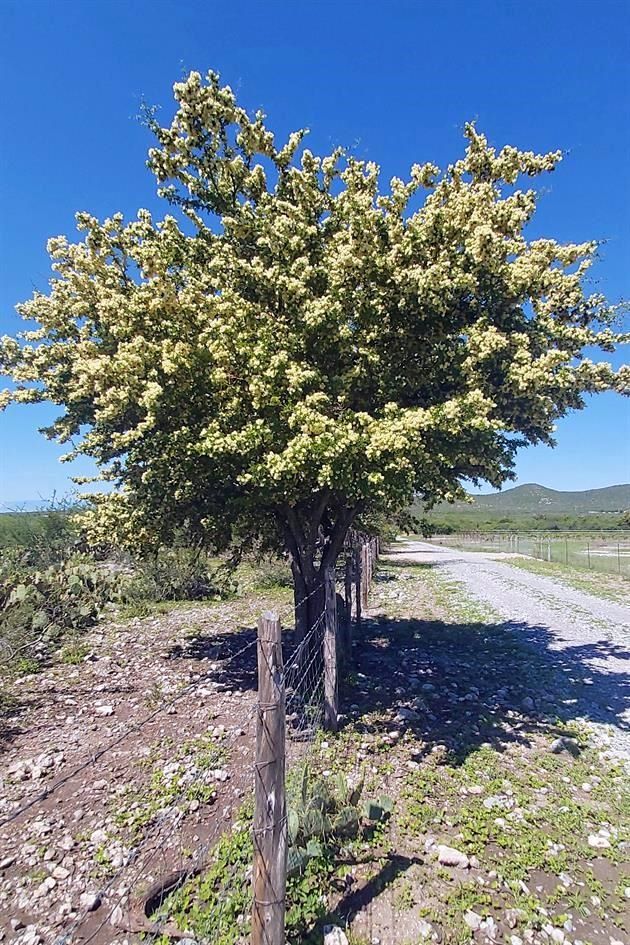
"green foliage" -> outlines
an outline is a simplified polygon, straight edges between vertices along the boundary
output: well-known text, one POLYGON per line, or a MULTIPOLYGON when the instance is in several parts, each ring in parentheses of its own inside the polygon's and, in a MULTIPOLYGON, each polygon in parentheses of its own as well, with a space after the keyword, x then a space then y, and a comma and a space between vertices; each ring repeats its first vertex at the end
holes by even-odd
POLYGON ((61 652, 60 657, 61 662, 68 665, 77 665, 83 662, 85 658, 90 652, 90 648, 85 644, 75 641, 64 646, 61 652))
POLYGON ((266 558, 257 565, 255 582, 257 587, 264 590, 292 586, 291 572, 287 561, 279 558, 266 558))
POLYGON ((227 596, 234 592, 236 586, 229 568, 223 565, 213 566, 207 554, 187 548, 164 548, 152 556, 138 559, 132 563, 133 573, 121 582, 120 597, 126 604, 153 601, 200 600, 209 600, 227 596))
POLYGON ((116 577, 85 555, 75 554, 65 560, 37 570, 28 566, 23 555, 5 553, 0 560, 0 638, 9 658, 26 649, 24 656, 9 664, 15 673, 33 672, 39 660, 65 631, 80 631, 92 625, 112 598, 116 584, 116 577))
MULTIPOLYGON (((247 805, 241 812, 239 820, 231 832, 221 837, 214 849, 211 863, 201 876, 194 878, 168 898, 162 909, 172 917, 180 928, 192 931, 196 939, 210 941, 215 945, 236 945, 246 939, 250 930, 251 896, 251 870, 253 847, 250 827, 251 811, 247 805)), ((326 898, 324 894, 332 867, 329 856, 322 850, 317 856, 313 856, 299 873, 288 880, 287 888, 286 936, 288 945, 303 945, 316 922, 324 916, 326 909, 326 898)), ((157 918, 163 913, 160 909, 152 918, 157 918)))
POLYGON ((51 503, 51 507, 44 511, 30 512, 0 513, 0 549, 18 549, 23 552, 28 551, 30 563, 43 565, 52 562, 68 552, 68 548, 79 541, 80 535, 75 511, 70 507, 61 506, 51 503))
MULTIPOLYGON (((522 533, 520 534, 547 532, 585 532, 596 534, 601 532, 620 531, 628 528, 622 514, 608 513, 577 514, 569 513, 530 513, 509 511, 498 513, 494 513, 487 510, 461 509, 450 510, 442 506, 426 516, 427 527, 425 534, 484 533, 522 533)), ((419 511, 419 506, 415 506, 416 515, 419 511)))
POLYGON ((369 800, 359 807, 364 785, 363 776, 357 785, 350 786, 344 774, 339 771, 334 777, 326 778, 314 777, 309 766, 306 762, 299 775, 292 778, 288 794, 288 822, 289 842, 288 875, 292 877, 303 872, 310 860, 322 856, 325 849, 332 847, 340 841, 356 837, 365 824, 379 822, 392 812, 393 805, 391 799, 383 796, 374 801, 369 800))

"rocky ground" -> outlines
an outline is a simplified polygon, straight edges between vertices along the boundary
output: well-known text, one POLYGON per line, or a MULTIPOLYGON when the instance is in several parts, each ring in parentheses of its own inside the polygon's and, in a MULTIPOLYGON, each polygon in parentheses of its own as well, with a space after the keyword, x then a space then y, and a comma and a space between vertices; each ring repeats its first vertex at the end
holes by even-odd
MULTIPOLYGON (((391 822, 330 872, 314 873, 309 902, 318 941, 327 922, 344 928, 352 945, 416 945, 420 942, 525 945, 620 945, 628 941, 630 884, 628 869, 628 779, 615 760, 616 745, 601 746, 612 724, 623 733, 624 694, 611 682, 608 701, 583 695, 590 685, 598 695, 601 667, 593 665, 593 639, 575 641, 570 657, 554 635, 555 608, 535 623, 525 614, 502 613, 447 568, 405 560, 406 554, 382 562, 371 597, 369 614, 354 645, 354 662, 342 686, 342 726, 338 735, 319 738, 310 749, 313 764, 327 774, 366 772, 368 794, 388 793, 395 802, 391 822), (605 721, 588 707, 608 712, 605 721), (595 719, 597 743, 588 723, 595 719)), ((241 813, 251 787, 252 714, 255 680, 255 621, 262 608, 288 605, 289 590, 254 590, 235 601, 179 609, 157 616, 105 624, 43 672, 19 681, 4 729, 0 805, 0 940, 23 945, 135 944, 143 939, 144 905, 150 886, 176 870, 202 868, 207 850, 241 813)), ((207 942, 192 902, 180 917, 185 942, 207 942)), ((232 926, 211 945, 238 942, 240 929, 232 926)), ((172 915, 161 931, 175 933, 172 915)))
POLYGON ((66 647, 48 669, 12 682, 4 707, 0 785, 0 941, 21 943, 112 942, 117 929, 142 929, 142 895, 154 881, 178 868, 187 868, 230 819, 232 810, 251 789, 252 710, 255 693, 255 625, 260 609, 276 604, 279 594, 257 592, 231 602, 186 607, 143 619, 105 623, 83 637, 79 645, 66 647))
POLYGON ((557 665, 571 682, 574 716, 588 720, 619 755, 630 760, 630 582, 618 578, 617 585, 626 591, 625 599, 603 599, 566 584, 557 577, 517 569, 489 555, 457 551, 421 542, 401 542, 395 552, 395 559, 434 565, 449 578, 460 582, 472 598, 482 602, 528 645, 557 665))
MULTIPOLYGON (((350 680, 348 723, 339 737, 351 764, 357 753, 370 768, 372 789, 384 789, 396 800, 389 835, 378 858, 354 868, 351 892, 336 904, 335 922, 348 927, 352 942, 409 945, 425 940, 448 943, 483 942, 615 945, 627 942, 630 931, 630 797, 627 773, 616 761, 616 752, 598 744, 605 734, 584 723, 584 705, 574 694, 593 673, 588 649, 566 661, 549 636, 544 647, 539 626, 498 617, 444 568, 407 564, 408 550, 382 564, 371 600, 371 618, 357 653, 357 668, 350 680)), ((323 751, 324 765, 341 754, 339 743, 323 751)))

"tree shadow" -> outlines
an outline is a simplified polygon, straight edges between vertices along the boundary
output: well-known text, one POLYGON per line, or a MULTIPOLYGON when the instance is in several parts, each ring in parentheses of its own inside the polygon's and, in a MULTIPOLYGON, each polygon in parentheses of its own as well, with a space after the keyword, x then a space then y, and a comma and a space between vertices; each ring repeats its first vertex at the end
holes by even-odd
POLYGON ((364 883, 359 883, 356 888, 349 888, 336 905, 324 918, 317 922, 317 931, 331 923, 349 926, 358 915, 386 889, 392 885, 398 877, 415 865, 422 865, 425 861, 419 857, 391 853, 387 857, 381 868, 364 883))
POLYGON ((200 669, 217 690, 227 690, 244 692, 257 690, 257 659, 256 644, 257 632, 255 628, 242 626, 234 630, 221 634, 211 635, 203 634, 192 637, 184 644, 174 644, 165 654, 165 659, 198 661, 202 664, 200 669), (212 664, 208 668, 208 660, 212 664))
POLYGON ((18 698, 7 691, 0 691, 0 753, 4 752, 10 745, 15 738, 23 733, 24 729, 19 722, 20 716, 25 713, 27 709, 32 708, 32 704, 18 698))
POLYGON ((630 708, 630 676, 627 671, 605 667, 606 660, 628 661, 630 650, 605 640, 555 648, 556 638, 548 627, 512 621, 463 623, 431 620, 374 617, 365 621, 353 647, 354 665, 342 689, 347 721, 368 732, 411 732, 418 742, 417 761, 440 745, 452 763, 461 762, 480 745, 489 743, 500 750, 510 742, 529 743, 536 733, 558 734, 560 723, 582 720, 611 724, 627 732, 630 728, 627 713, 630 708))

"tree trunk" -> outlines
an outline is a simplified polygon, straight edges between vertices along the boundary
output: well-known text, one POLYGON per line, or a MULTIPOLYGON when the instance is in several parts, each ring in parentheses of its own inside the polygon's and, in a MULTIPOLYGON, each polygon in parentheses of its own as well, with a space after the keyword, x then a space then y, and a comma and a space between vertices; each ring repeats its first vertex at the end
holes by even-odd
POLYGON ((323 613, 325 596, 323 575, 313 566, 307 569, 307 574, 303 573, 293 561, 292 568, 294 588, 295 628, 295 643, 301 643, 315 625, 323 613))
POLYGON ((324 576, 327 568, 334 568, 348 530, 358 509, 340 509, 332 521, 322 524, 329 493, 324 491, 310 514, 306 515, 291 507, 285 509, 286 517, 282 523, 285 539, 285 545, 290 556, 294 587, 295 625, 295 642, 300 644, 323 616, 325 605, 324 576))

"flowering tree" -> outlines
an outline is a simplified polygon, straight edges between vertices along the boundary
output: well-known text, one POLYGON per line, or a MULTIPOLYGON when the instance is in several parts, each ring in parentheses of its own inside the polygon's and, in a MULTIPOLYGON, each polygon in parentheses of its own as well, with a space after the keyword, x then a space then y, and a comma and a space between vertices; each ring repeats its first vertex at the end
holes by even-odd
POLYGON ((118 214, 102 222, 86 213, 78 213, 79 243, 59 236, 48 243, 54 273, 49 294, 38 293, 17 310, 39 327, 2 341, 0 364, 15 383, 4 402, 52 401, 63 409, 45 435, 72 444, 72 453, 90 455, 118 489, 97 499, 88 519, 93 534, 141 546, 165 542, 183 522, 219 550, 237 539, 286 549, 290 557, 298 599, 316 591, 324 568, 335 561, 352 522, 399 509, 417 495, 428 504, 462 495, 461 478, 499 485, 510 477, 516 448, 526 443, 551 443, 556 418, 584 405, 583 393, 627 386, 629 374, 583 358, 586 345, 609 351, 623 338, 613 331, 615 312, 599 294, 587 294, 583 281, 597 244, 562 245, 551 239, 526 240, 523 230, 535 211, 536 192, 518 187, 519 180, 555 170, 561 153, 538 155, 507 146, 497 153, 473 126, 467 126, 465 156, 443 172, 432 164, 414 165, 407 180, 394 178, 383 193, 376 164, 358 161, 341 150, 320 158, 304 148, 302 130, 278 148, 260 113, 251 118, 216 74, 193 74, 173 88, 178 107, 170 128, 149 120, 157 141, 148 158, 163 197, 177 209, 157 224, 145 209, 129 224, 118 214))

